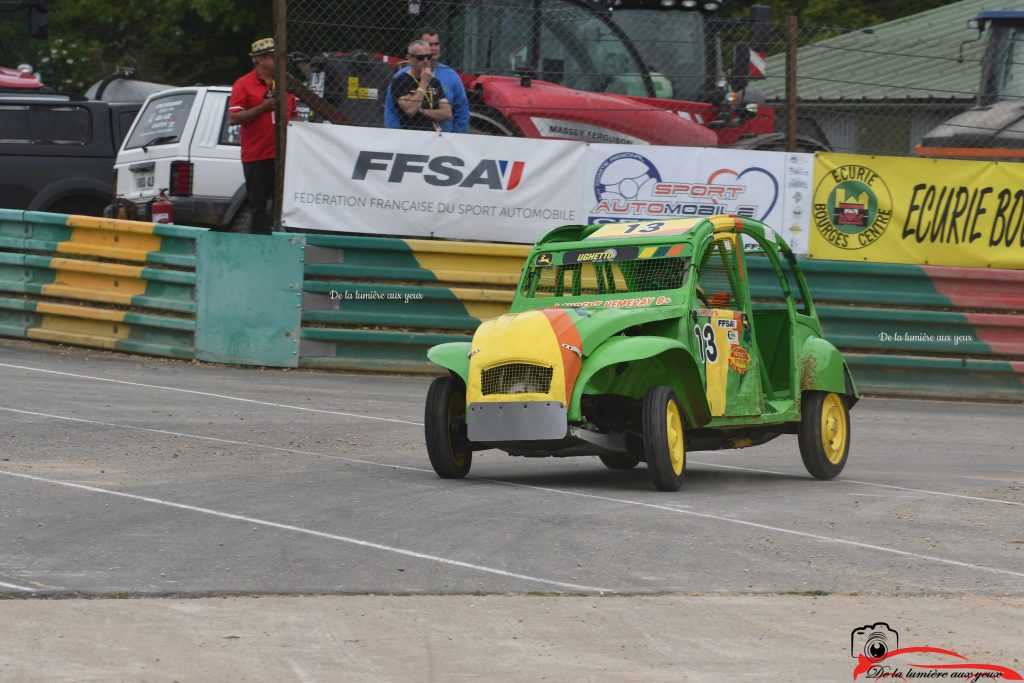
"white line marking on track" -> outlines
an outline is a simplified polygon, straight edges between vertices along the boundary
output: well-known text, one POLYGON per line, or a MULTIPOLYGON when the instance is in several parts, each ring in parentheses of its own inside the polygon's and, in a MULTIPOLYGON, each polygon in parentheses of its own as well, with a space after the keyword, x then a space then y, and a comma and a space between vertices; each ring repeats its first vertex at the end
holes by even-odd
MULTIPOLYGON (((845 477, 836 481, 836 483, 844 483, 885 488, 903 491, 958 498, 970 500, 1020 506, 1024 505, 1024 503, 999 499, 995 499, 921 489, 850 479, 845 477)), ((790 473, 714 463, 694 461, 690 460, 694 464, 744 471, 774 474, 793 478, 804 479, 807 477, 790 473)))
POLYGON ((0 588, 7 588, 21 591, 26 592, 37 592, 37 589, 32 588, 4 582, 0 582, 0 588))
POLYGON ((853 492, 843 492, 843 495, 851 496, 864 497, 872 497, 885 498, 890 496, 890 494, 875 493, 853 492))
MULTIPOLYGON (((285 452, 334 458, 360 463, 426 472, 434 470, 397 465, 387 465, 377 462, 315 452, 311 452, 248 442, 237 441, 157 429, 140 427, 58 415, 0 407, 0 410, 23 414, 99 425, 217 442, 238 445, 263 448, 285 452)), ((1017 502, 912 488, 843 478, 835 482, 839 484, 846 483, 957 498, 982 502, 988 502, 1019 506, 1024 504, 1017 502)), ((784 472, 697 461, 690 460, 694 464, 736 470, 779 475, 791 478, 802 479, 807 477, 784 472)), ((618 499, 606 498, 611 501, 633 503, 618 499)), ((566 491, 570 495, 585 495, 566 491)))
MULTIPOLYGON (((253 449, 263 449, 304 456, 311 456, 319 458, 327 458, 365 465, 433 474, 434 470, 423 467, 411 467, 407 465, 394 465, 373 460, 363 460, 346 456, 338 456, 328 453, 319 453, 312 451, 301 451, 297 449, 288 449, 284 446, 233 440, 214 436, 205 436, 148 427, 136 427, 132 425, 121 425, 110 422, 103 422, 30 411, 19 411, 15 409, 0 407, 0 411, 57 420, 67 420, 106 427, 114 427, 187 438, 193 438, 220 443, 249 446, 253 449)), ((545 488, 523 484, 476 477, 469 477, 475 481, 486 481, 541 490, 554 494, 563 494, 567 496, 575 496, 613 503, 623 503, 658 509, 673 510, 678 507, 685 508, 691 507, 680 503, 672 503, 668 505, 656 505, 592 494, 583 494, 558 488, 545 488)))
POLYGON ((295 454, 329 458, 352 462, 396 469, 402 469, 429 473, 433 473, 433 469, 411 467, 324 453, 305 451, 297 449, 206 436, 179 432, 99 421, 51 414, 34 411, 19 410, 7 407, 0 407, 0 411, 10 412, 32 416, 91 424, 102 426, 160 434, 227 444, 259 448, 295 454))
MULTIPOLYGON (((226 395, 179 388, 147 384, 52 370, 12 364, 0 363, 0 367, 10 368, 104 382, 179 392, 250 403, 267 406, 316 413, 326 414, 403 424, 414 426, 424 426, 420 422, 318 409, 267 402, 226 395)), ((927 490, 878 483, 855 480, 844 478, 837 482, 894 489, 978 501, 1020 506, 1024 503, 927 490)), ((773 474, 804 479, 804 477, 788 473, 759 469, 725 465, 714 463, 690 461, 696 464, 722 468, 773 474)), ((209 437, 202 437, 159 430, 148 430, 153 432, 197 438, 205 438, 211 440, 216 440, 209 437)), ((270 446, 261 446, 278 450, 315 455, 327 455, 278 448, 270 446)), ((140 428, 96 422, 98 424, 136 429, 140 428)), ((38 413, 45 416, 71 420, 76 419, 38 413)), ((236 443, 240 445, 258 445, 241 442, 233 442, 224 440, 225 443, 236 443)), ((368 464, 380 464, 371 462, 352 459, 355 462, 368 462, 368 464)), ((902 399, 881 399, 875 398, 874 400, 887 400, 894 401, 902 399)), ((419 470, 419 468, 404 468, 408 469, 419 470)), ((13 411, 31 413, 25 411, 13 411)), ((949 403, 953 401, 944 401, 949 403)), ((79 421, 90 422, 86 420, 79 421)))
MULTIPOLYGON (((473 477, 469 480, 599 500, 690 515, 832 543, 836 543, 935 562, 947 565, 1020 577, 1024 577, 1024 573, 1004 569, 972 564, 834 537, 824 536, 796 530, 777 527, 706 513, 655 504, 577 492, 493 479, 473 477)), ((389 464, 326 454, 244 442, 232 441, 210 437, 114 424, 0 407, 0 410, 37 416, 69 420, 184 437, 215 441, 314 456, 325 457, 382 467, 402 469, 429 473, 433 470, 389 464)), ((97 489, 115 495, 134 496, 97 489)), ((13 476, 36 477, 11 473, 13 476)), ((63 484, 70 486, 87 487, 75 484, 63 484)))
POLYGON ((180 388, 134 382, 31 367, 4 363, 0 363, 0 367, 10 368, 110 383, 184 393, 279 408, 308 412, 358 418, 379 421, 418 426, 422 426, 422 423, 411 421, 335 411, 268 402, 227 395, 180 388))
MULTIPOLYGON (((696 512, 692 510, 680 510, 662 505, 655 505, 634 501, 619 500, 615 502, 666 510, 684 515, 688 515, 760 528, 770 531, 775 531, 827 543, 835 543, 888 553, 955 566, 1007 574, 1024 579, 1024 572, 953 560, 896 549, 827 536, 821 536, 816 533, 787 528, 716 515, 706 512, 696 512)), ((475 479, 479 481, 486 481, 525 488, 533 488, 554 492, 558 489, 497 479, 475 479)), ((588 498, 598 498, 590 495, 570 492, 558 492, 588 498)))
POLYGON ((506 481, 479 477, 468 477, 472 481, 478 481, 512 487, 567 495, 630 505, 673 512, 680 512, 680 507, 687 508, 692 506, 686 505, 667 504, 663 505, 597 495, 573 491, 564 490, 506 481))
POLYGON ((161 499, 58 480, 4 470, 0 470, 1 475, 124 498, 249 523, 333 540, 401 555, 521 580, 554 586, 580 592, 615 593, 610 589, 594 587, 536 577, 418 552, 363 540, 247 516, 224 512, 161 499))

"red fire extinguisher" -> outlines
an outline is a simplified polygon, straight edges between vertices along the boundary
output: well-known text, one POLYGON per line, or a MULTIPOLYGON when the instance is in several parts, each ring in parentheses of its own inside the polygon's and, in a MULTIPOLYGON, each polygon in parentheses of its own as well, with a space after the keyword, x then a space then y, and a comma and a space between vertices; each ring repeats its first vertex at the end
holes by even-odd
POLYGON ((174 215, 173 206, 166 194, 166 188, 160 189, 158 199, 152 205, 151 212, 152 222, 157 223, 169 224, 173 223, 174 215))

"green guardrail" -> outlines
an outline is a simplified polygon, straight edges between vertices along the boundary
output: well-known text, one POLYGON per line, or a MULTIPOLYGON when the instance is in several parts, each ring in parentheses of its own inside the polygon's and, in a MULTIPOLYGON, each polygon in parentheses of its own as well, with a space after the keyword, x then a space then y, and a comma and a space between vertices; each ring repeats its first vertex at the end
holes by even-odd
POLYGON ((434 366, 426 361, 426 350, 435 344, 463 340, 481 321, 507 312, 529 246, 307 234, 300 365, 376 371, 434 372, 434 366))
MULTIPOLYGON (((862 390, 881 395, 987 398, 1024 401, 1024 272, 802 260, 800 265, 808 281, 827 337, 845 352, 862 390)), ((427 348, 446 341, 467 340, 480 321, 507 312, 528 248, 519 246, 361 237, 308 235, 300 357, 302 366, 437 374, 438 369, 426 360, 427 348)), ((782 291, 765 261, 748 258, 752 296, 771 301, 782 291)))
POLYGON ((297 366, 302 280, 302 238, 291 236, 264 238, 211 232, 199 228, 110 219, 0 209, 0 335, 184 359, 199 359, 242 364, 297 366))
MULTIPOLYGON (((0 209, 0 335, 174 357, 243 364, 318 367, 386 372, 435 373, 439 370, 425 359, 429 346, 468 338, 481 321, 507 312, 528 246, 310 234, 276 234, 270 238, 210 232, 190 227, 0 209)), ((1024 271, 971 269, 801 260, 827 337, 843 350, 863 391, 882 395, 954 397, 1024 401, 1024 271)), ((752 294, 757 300, 776 301, 781 290, 763 259, 747 259, 752 294)))
POLYGON ((0 210, 0 334, 25 338, 186 359, 194 358, 195 311, 195 243, 204 230, 168 225, 24 211, 0 210))

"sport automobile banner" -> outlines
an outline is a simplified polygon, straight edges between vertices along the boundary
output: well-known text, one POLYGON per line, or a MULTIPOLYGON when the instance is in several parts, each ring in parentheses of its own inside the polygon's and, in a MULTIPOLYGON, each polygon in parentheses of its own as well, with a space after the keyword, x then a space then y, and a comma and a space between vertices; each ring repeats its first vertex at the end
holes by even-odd
POLYGON ((560 225, 581 223, 585 218, 582 212, 580 170, 586 156, 586 146, 580 142, 500 138, 491 136, 446 134, 297 122, 289 125, 282 222, 285 226, 380 235, 418 236, 531 244, 548 231, 560 225))
POLYGON ((832 154, 817 154, 815 163, 812 223, 809 256, 818 259, 1019 269, 1024 268, 1024 164, 832 154))
POLYGON ((711 148, 686 148, 662 146, 639 147, 626 145, 592 144, 588 150, 585 172, 587 181, 585 219, 589 223, 696 217, 730 213, 761 220, 779 233, 796 253, 806 254, 814 157, 810 154, 711 148))

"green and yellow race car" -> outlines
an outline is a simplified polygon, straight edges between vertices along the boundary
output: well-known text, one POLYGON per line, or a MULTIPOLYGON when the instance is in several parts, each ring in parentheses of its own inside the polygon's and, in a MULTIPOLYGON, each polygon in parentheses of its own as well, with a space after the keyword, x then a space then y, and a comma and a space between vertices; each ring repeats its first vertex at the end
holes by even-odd
POLYGON ((797 434, 801 456, 809 474, 821 479, 835 478, 846 464, 850 445, 849 409, 860 398, 841 352, 825 340, 807 285, 791 249, 767 226, 749 218, 721 215, 705 218, 561 227, 548 232, 530 251, 509 314, 481 323, 470 342, 442 344, 429 350, 428 358, 451 373, 432 382, 425 405, 425 438, 431 464, 441 478, 461 478, 469 472, 474 451, 496 448, 519 456, 597 455, 609 469, 629 469, 645 461, 656 489, 677 490, 685 477, 687 451, 740 448, 762 444, 781 434, 797 434), (748 273, 756 258, 777 276, 777 291, 763 301, 752 301, 748 273))

